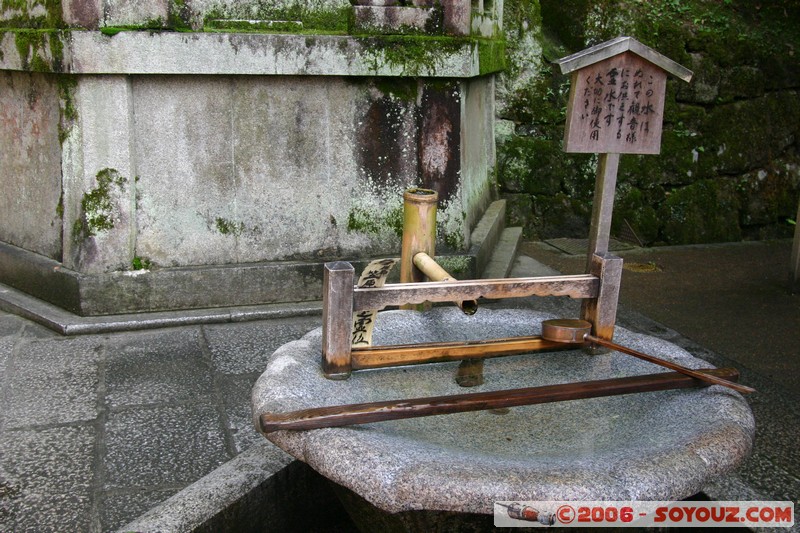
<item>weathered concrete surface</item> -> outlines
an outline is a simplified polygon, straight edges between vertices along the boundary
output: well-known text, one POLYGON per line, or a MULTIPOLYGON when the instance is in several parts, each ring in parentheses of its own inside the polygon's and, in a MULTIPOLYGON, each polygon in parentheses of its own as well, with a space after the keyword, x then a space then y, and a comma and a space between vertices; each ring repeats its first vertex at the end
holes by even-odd
POLYGON ((59 214, 61 203, 61 156, 59 144, 59 105, 57 84, 53 77, 35 73, 1 71, 0 76, 0 173, 0 240, 18 246, 25 246, 30 250, 47 257, 61 259, 61 218, 59 214))
MULTIPOLYGON (((36 47, 33 57, 40 57, 50 69, 77 74, 200 74, 385 76, 457 77, 464 78, 497 72, 503 65, 481 62, 480 52, 487 43, 475 40, 441 37, 419 42, 412 36, 367 36, 351 37, 336 35, 296 35, 253 33, 200 33, 124 31, 112 36, 86 31, 54 31, 43 33, 43 39, 59 39, 64 44, 59 65, 48 46, 36 47), (404 38, 415 50, 408 55, 398 55, 398 46, 403 47, 404 38)), ((7 70, 27 70, 30 66, 29 57, 21 57, 15 43, 17 32, 0 32, 0 68, 7 70)))
POLYGON ((62 237, 64 245, 63 264, 68 268, 89 274, 129 268, 135 247, 135 235, 133 223, 137 171, 131 136, 131 129, 134 118, 128 77, 120 76, 86 76, 71 91, 77 117, 63 145, 64 220, 62 237))
POLYGON ((355 122, 359 97, 345 79, 243 78, 234 79, 169 77, 140 80, 133 88, 133 98, 141 119, 137 121, 135 134, 139 164, 137 251, 157 264, 173 266, 240 263, 298 258, 307 259, 368 251, 368 238, 348 230, 347 222, 353 198, 364 195, 354 177, 357 172, 355 160, 347 154, 358 141, 355 122), (192 192, 193 202, 172 193, 176 187, 192 192), (176 111, 162 114, 165 108, 176 111))
MULTIPOLYGON (((307 277, 302 268, 291 275, 291 261, 311 261, 310 266, 332 258, 397 254, 402 191, 419 182, 442 191, 439 237, 455 253, 469 245, 469 232, 493 193, 488 182, 494 151, 490 132, 493 86, 490 80, 453 83, 438 89, 418 81, 367 82, 337 77, 295 77, 83 76, 68 90, 76 115, 67 128, 63 146, 63 197, 47 189, 54 212, 63 204, 60 234, 50 238, 64 250, 51 250, 49 256, 75 274, 81 290, 67 307, 84 315, 178 308, 253 304, 318 298, 318 276, 307 277), (233 276, 231 270, 220 279, 212 270, 227 265, 243 265, 233 276), (287 275, 263 283, 254 278, 280 271, 287 275), (209 267, 212 271, 168 271, 183 268, 209 267), (208 284, 211 292, 197 291, 208 284)), ((29 275, 17 267, 4 271, 9 284, 29 291, 29 275)), ((42 287, 33 293, 61 306, 71 296, 42 287)), ((35 244, 22 240, 17 246, 38 253, 35 244)), ((8 262, 24 260, 24 253, 15 253, 8 262)), ((59 117, 54 113, 48 126, 57 128, 59 117)), ((56 179, 52 191, 59 191, 60 181, 56 179)))
MULTIPOLYGON (((114 530, 262 440, 250 427, 249 392, 270 351, 320 324, 317 316, 263 322, 185 327, 64 338, 21 318, 0 312, 0 529, 4 531, 63 531, 98 532, 114 530)), ((287 463, 279 451, 263 461, 276 466, 287 463)))

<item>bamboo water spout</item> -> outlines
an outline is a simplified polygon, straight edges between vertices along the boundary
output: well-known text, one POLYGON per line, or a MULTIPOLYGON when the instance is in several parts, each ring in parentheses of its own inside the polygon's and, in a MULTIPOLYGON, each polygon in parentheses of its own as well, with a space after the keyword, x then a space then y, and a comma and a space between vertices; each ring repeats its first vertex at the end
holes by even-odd
MULTIPOLYGON (((430 281, 457 281, 430 256, 424 252, 419 252, 413 256, 413 264, 428 277, 430 281)), ((474 315, 478 308, 477 300, 473 300, 454 301, 455 303, 466 315, 474 315)))

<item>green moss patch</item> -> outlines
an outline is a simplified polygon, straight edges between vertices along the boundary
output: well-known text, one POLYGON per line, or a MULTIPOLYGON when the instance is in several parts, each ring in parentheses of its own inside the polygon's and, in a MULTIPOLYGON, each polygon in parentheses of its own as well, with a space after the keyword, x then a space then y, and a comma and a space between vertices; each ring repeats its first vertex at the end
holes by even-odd
POLYGON ((238 236, 242 234, 245 230, 245 226, 243 222, 237 222, 226 219, 221 217, 217 217, 215 221, 215 227, 221 234, 225 235, 238 236))
POLYGON ((96 176, 96 187, 83 195, 81 202, 81 215, 73 224, 73 236, 76 240, 80 240, 97 235, 102 232, 108 231, 114 228, 115 203, 113 199, 114 189, 122 190, 128 180, 114 169, 106 168, 99 171, 96 176))

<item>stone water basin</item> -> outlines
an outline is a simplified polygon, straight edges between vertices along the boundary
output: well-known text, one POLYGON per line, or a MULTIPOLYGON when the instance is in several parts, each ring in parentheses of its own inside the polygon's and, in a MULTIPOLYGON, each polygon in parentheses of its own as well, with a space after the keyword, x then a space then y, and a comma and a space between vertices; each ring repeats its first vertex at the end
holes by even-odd
MULTIPOLYGON (((719 385, 703 388, 647 393, 518 407, 509 410, 472 412, 305 431, 277 431, 265 437, 327 478, 361 496, 376 507, 390 513, 419 510, 491 515, 497 500, 679 500, 700 492, 707 482, 736 468, 752 450, 755 419, 741 394, 719 385)), ((590 356, 580 349, 500 357, 485 360, 485 384, 466 389, 455 384, 457 362, 420 365, 354 372, 348 381, 331 381, 321 374, 321 327, 275 351, 252 391, 253 418, 265 412, 284 412, 312 407, 526 387, 654 373, 668 370, 617 352, 590 356)), ((374 345, 482 339, 541 334, 540 322, 555 316, 527 309, 501 310, 481 309, 470 318, 455 308, 443 307, 426 312, 389 311, 379 314, 374 335, 374 345)), ((694 369, 712 366, 671 343, 617 327, 614 341, 694 369)))

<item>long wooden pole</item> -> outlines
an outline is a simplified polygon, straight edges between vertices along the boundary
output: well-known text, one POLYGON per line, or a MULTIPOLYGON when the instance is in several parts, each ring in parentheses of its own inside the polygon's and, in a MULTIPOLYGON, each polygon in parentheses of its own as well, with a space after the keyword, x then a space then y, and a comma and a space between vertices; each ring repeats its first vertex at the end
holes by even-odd
POLYGON ((597 254, 604 254, 608 252, 610 237, 610 233, 620 154, 616 153, 603 153, 599 154, 589 238, 589 248, 587 258, 587 271, 591 267, 592 255, 597 254))
MULTIPOLYGON (((679 373, 667 372, 655 374, 564 384, 506 390, 465 394, 375 402, 306 409, 284 413, 264 413, 259 418, 262 433, 268 433, 281 430, 304 430, 436 415, 483 410, 624 394, 707 386, 708 384, 679 373)), ((731 380, 738 380, 738 371, 733 368, 704 370, 705 372, 731 380)))

